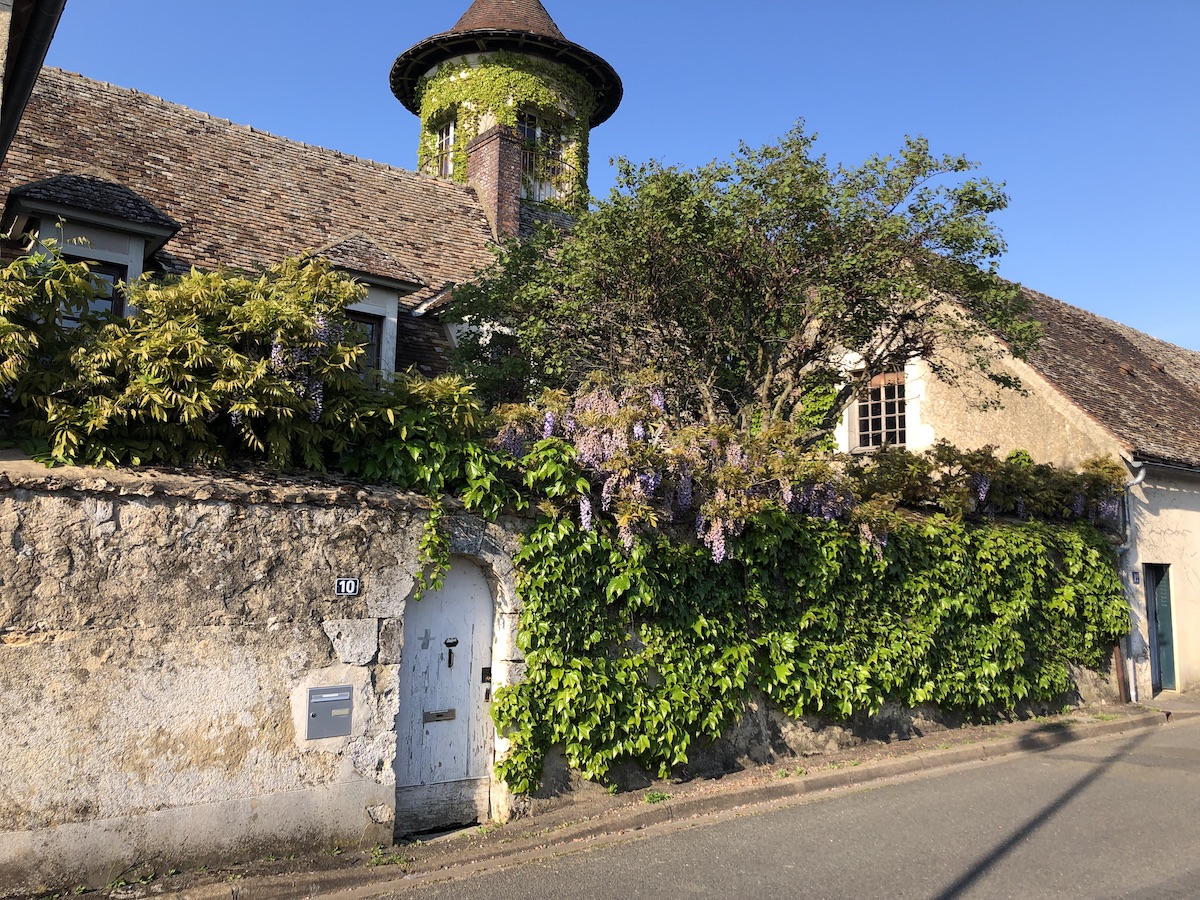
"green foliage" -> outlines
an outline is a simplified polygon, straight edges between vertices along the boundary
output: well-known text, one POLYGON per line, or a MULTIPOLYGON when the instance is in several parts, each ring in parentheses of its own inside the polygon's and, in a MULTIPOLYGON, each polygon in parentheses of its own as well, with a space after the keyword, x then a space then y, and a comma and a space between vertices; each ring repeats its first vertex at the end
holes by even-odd
POLYGON ((659 371, 675 408, 689 420, 729 424, 744 432, 784 426, 802 448, 822 443, 858 387, 845 373, 850 356, 865 377, 900 369, 917 357, 949 381, 970 370, 1001 386, 1016 386, 1014 378, 992 366, 1000 353, 992 334, 1003 331, 1010 351, 1020 356, 1037 334, 1019 290, 996 277, 995 264, 1005 246, 990 218, 1008 203, 999 185, 968 175, 975 165, 963 157, 933 155, 924 140, 910 139, 896 157, 874 157, 858 168, 834 167, 813 153, 813 138, 797 128, 777 143, 758 149, 743 147, 731 160, 689 170, 621 162, 617 186, 609 197, 579 217, 570 233, 548 228, 529 241, 504 248, 495 267, 476 283, 456 289, 455 317, 505 326, 476 332, 461 347, 462 370, 478 378, 486 399, 525 400, 548 388, 573 392, 596 371, 618 384, 648 365, 659 371))
POLYGON ((55 283, 58 302, 40 310, 41 321, 28 332, 42 343, 40 366, 26 369, 12 387, 17 429, 41 444, 48 461, 118 466, 153 462, 221 464, 233 456, 258 456, 278 467, 324 468, 329 454, 342 448, 345 436, 329 422, 346 405, 354 405, 365 389, 356 369, 361 347, 321 334, 344 325, 343 307, 358 298, 362 288, 315 262, 288 261, 256 277, 196 272, 158 284, 145 279, 129 288, 127 302, 137 311, 128 319, 83 314, 77 328, 62 328, 58 306, 84 310, 90 292, 79 285, 82 266, 67 265, 61 259, 35 256, 11 265, 4 271, 13 290, 37 298, 40 286, 55 283))
POLYGON ((1025 450, 1014 451, 1001 461, 991 446, 964 452, 943 441, 927 451, 918 454, 902 448, 883 448, 869 455, 847 457, 846 475, 860 498, 873 504, 874 510, 902 507, 927 511, 939 511, 960 519, 965 515, 1001 516, 1048 521, 1069 521, 1083 519, 1109 529, 1117 524, 1118 498, 1126 477, 1125 468, 1110 458, 1097 457, 1085 461, 1078 474, 1047 464, 1035 464, 1025 450))
POLYGON ((444 583, 444 579, 450 564, 450 541, 442 523, 445 512, 443 504, 437 501, 432 507, 423 528, 422 538, 419 547, 419 557, 422 567, 412 599, 419 601, 427 590, 439 591, 444 583))
MULTIPOLYGON (((493 715, 514 742, 498 773, 520 792, 537 784, 545 752, 557 743, 587 778, 602 780, 617 762, 628 759, 664 774, 685 763, 694 742, 715 739, 743 713, 750 692, 760 691, 792 716, 818 712, 843 718, 874 710, 887 700, 974 710, 1054 697, 1067 687, 1067 664, 1099 665, 1106 645, 1128 628, 1126 607, 1109 546, 1087 525, 966 523, 967 511, 1060 519, 1079 518, 1078 504, 1112 501, 1123 474, 1113 462, 1093 461, 1080 476, 1067 476, 1018 454, 999 461, 989 450, 963 453, 942 445, 922 457, 893 450, 853 464, 845 482, 892 514, 881 532, 840 513, 846 494, 830 461, 799 453, 785 423, 757 420, 749 432, 724 422, 683 427, 669 416, 652 380, 617 396, 598 390, 579 399, 550 393, 540 406, 511 410, 499 443, 519 438, 520 456, 487 446, 488 421, 473 390, 456 379, 373 379, 356 368, 362 348, 339 333, 341 311, 359 289, 315 261, 289 261, 254 278, 213 272, 131 287, 129 320, 85 313, 96 288, 84 266, 70 265, 52 254, 17 261, 0 271, 0 388, 18 434, 42 440, 52 461, 116 464, 248 461, 338 471, 434 495, 454 495, 485 516, 536 501, 542 516, 524 537, 517 563, 522 608, 518 641, 529 668, 524 682, 498 690, 493 715), (684 470, 712 524, 701 546, 677 535, 684 470), (589 528, 575 520, 597 487, 602 501, 589 528), (893 514, 904 506, 951 512, 920 518, 893 514), (62 328, 59 309, 79 311, 79 327, 62 328), (805 515, 786 512, 805 482, 805 515), (657 493, 665 483, 675 490, 670 502, 657 493)), ((449 554, 440 501, 433 507, 421 546, 428 586, 435 586, 449 554)))
POLYGON ((439 129, 452 120, 456 130, 453 152, 453 178, 465 184, 468 170, 466 147, 480 132, 480 124, 485 116, 498 125, 514 127, 521 113, 534 113, 550 127, 556 127, 561 142, 562 158, 575 180, 568 193, 575 209, 587 206, 588 141, 591 116, 595 106, 594 91, 584 77, 557 63, 516 53, 498 52, 485 55, 467 64, 460 61, 444 64, 433 74, 421 80, 417 88, 423 129, 418 154, 418 168, 425 172, 438 153, 437 136, 439 129))
POLYGON ((144 279, 128 288, 129 319, 86 312, 98 289, 83 264, 69 264, 52 251, 17 260, 0 270, 0 402, 11 415, 10 430, 47 462, 100 465, 223 465, 236 460, 323 472, 331 470, 435 496, 457 494, 467 507, 489 517, 522 502, 506 481, 516 467, 483 442, 487 419, 472 388, 456 378, 386 377, 360 371, 362 349, 343 309, 361 297, 362 287, 317 259, 290 259, 256 276, 197 271, 158 283, 144 279), (63 327, 61 310, 80 316, 78 328, 63 327))
POLYGON ((99 284, 92 278, 86 265, 68 263, 52 249, 46 252, 21 257, 0 269, 0 412, 19 403, 19 391, 28 381, 41 381, 47 370, 62 364, 72 346, 72 330, 63 326, 60 311, 73 316, 81 315, 100 293, 99 284))
MULTIPOLYGON (((820 713, 840 719, 878 710, 885 700, 969 710, 1010 708, 1024 700, 1049 700, 1069 688, 1068 664, 1097 667, 1109 644, 1128 629, 1127 611, 1110 544, 1084 520, 1073 524, 964 522, 944 515, 893 517, 885 534, 873 534, 850 521, 789 514, 777 503, 757 503, 740 528, 727 534, 723 563, 713 548, 678 539, 665 527, 628 541, 618 512, 577 525, 573 510, 591 485, 580 477, 578 451, 559 437, 538 439, 522 462, 528 488, 541 498, 542 519, 525 536, 517 563, 522 610, 517 639, 528 666, 524 682, 499 690, 493 713, 514 744, 499 770, 518 792, 537 785, 545 752, 557 744, 585 777, 601 781, 616 763, 629 759, 664 777, 685 761, 694 742, 716 739, 743 714, 750 692, 759 691, 792 716, 820 713)), ((965 454, 941 445, 925 456, 890 454, 862 468, 858 478, 893 503, 955 505, 968 473, 993 472, 998 490, 1027 467, 1018 457, 1000 461, 988 450, 965 454)), ((1048 478, 1079 491, 1094 480, 1098 496, 1110 499, 1117 470, 1098 461, 1079 477, 1051 470, 1048 478)), ((603 464, 636 468, 620 452, 603 464)), ((1030 500, 1030 509, 1063 513, 1053 502, 1043 508, 1030 500)), ((713 456, 729 461, 727 448, 719 446, 713 456)))
POLYGON ((1069 688, 1067 664, 1100 666, 1107 645, 1128 629, 1127 610, 1108 544, 1087 526, 1057 527, 1042 524, 969 526, 938 516, 894 529, 881 552, 844 524, 765 513, 730 544, 730 558, 719 566, 704 550, 661 537, 636 543, 631 553, 601 530, 585 532, 567 518, 544 518, 526 535, 520 557, 519 590, 523 603, 518 640, 529 667, 524 682, 499 690, 493 715, 514 746, 498 770, 517 792, 537 786, 545 753, 556 744, 588 779, 602 780, 618 761, 631 760, 664 777, 686 760, 694 742, 715 739, 743 713, 750 692, 757 689, 792 716, 820 713, 839 719, 877 710, 885 700, 969 710, 1011 707, 1023 700, 1051 699, 1069 688))
POLYGON ((573 398, 562 391, 547 391, 534 403, 504 405, 495 412, 504 424, 496 442, 516 457, 535 449, 524 466, 526 488, 543 488, 546 500, 565 499, 578 504, 580 520, 587 531, 594 516, 608 514, 627 549, 637 534, 690 525, 720 563, 726 541, 766 508, 860 525, 870 540, 879 541, 912 511, 991 520, 998 516, 1063 522, 1085 520, 1108 530, 1116 527, 1125 470, 1113 460, 1090 460, 1080 473, 1028 462, 1028 454, 1013 454, 1001 461, 990 447, 963 452, 943 442, 922 453, 887 447, 874 453, 841 455, 798 449, 793 431, 779 423, 743 432, 726 423, 692 424, 672 410, 654 373, 648 370, 632 376, 623 391, 598 376, 588 380, 573 398), (579 472, 563 468, 574 462, 579 472))

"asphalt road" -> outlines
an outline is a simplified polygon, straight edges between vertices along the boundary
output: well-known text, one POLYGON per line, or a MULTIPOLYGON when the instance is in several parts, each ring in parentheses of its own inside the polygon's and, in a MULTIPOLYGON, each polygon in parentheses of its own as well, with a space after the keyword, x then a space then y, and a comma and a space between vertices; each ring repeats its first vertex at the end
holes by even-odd
POLYGON ((656 830, 635 839, 450 882, 412 886, 391 896, 427 900, 610 898, 906 898, 1200 898, 1200 719, 1143 732, 1067 745, 1060 749, 832 795, 798 805, 656 830))

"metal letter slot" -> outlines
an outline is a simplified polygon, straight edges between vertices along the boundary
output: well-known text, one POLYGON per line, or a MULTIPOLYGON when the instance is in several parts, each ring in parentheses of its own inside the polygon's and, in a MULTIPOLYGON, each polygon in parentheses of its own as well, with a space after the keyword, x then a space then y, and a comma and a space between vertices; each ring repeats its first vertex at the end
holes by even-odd
POLYGON ((351 686, 329 686, 308 689, 307 721, 306 740, 312 740, 350 736, 352 728, 353 690, 351 686))
POLYGON ((423 713, 423 723, 428 724, 434 722, 439 722, 452 721, 456 719, 456 709, 452 708, 447 710, 435 711, 428 711, 423 713))
POLYGON ((460 641, 454 637, 445 639, 444 644, 448 649, 448 653, 447 658, 448 668, 453 668, 454 660, 454 649, 460 641))

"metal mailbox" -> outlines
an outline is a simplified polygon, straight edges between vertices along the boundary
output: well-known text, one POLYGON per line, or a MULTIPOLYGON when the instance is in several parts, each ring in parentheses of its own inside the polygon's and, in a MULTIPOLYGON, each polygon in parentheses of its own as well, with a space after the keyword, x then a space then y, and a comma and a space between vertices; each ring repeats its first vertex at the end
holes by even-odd
POLYGON ((308 695, 307 740, 349 736, 351 732, 353 703, 353 686, 331 686, 333 687, 309 688, 308 695))

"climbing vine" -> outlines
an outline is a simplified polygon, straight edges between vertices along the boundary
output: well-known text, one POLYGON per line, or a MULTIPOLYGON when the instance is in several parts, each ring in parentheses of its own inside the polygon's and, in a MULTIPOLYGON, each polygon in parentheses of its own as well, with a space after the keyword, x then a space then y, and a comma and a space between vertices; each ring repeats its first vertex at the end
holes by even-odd
POLYGON ((1035 463, 1020 452, 1001 459, 988 448, 965 453, 942 443, 921 455, 896 448, 864 458, 797 453, 786 435, 771 428, 742 434, 722 425, 684 425, 652 381, 618 390, 595 381, 573 397, 550 391, 537 403, 506 408, 498 445, 519 458, 525 487, 543 515, 523 539, 517 585, 523 603, 518 641, 528 666, 524 682, 499 692, 494 715, 514 744, 499 772, 519 792, 537 786, 545 753, 556 745, 587 778, 602 780, 616 763, 629 760, 667 776, 698 742, 715 740, 740 718, 752 693, 760 692, 791 716, 818 714, 842 719, 877 711, 885 701, 971 710, 1010 709, 1025 700, 1051 700, 1070 688, 1069 664, 1098 667, 1111 643, 1128 629, 1128 614, 1111 547, 1100 528, 1114 529, 1123 474, 1112 460, 1092 460, 1078 474, 1035 463))
POLYGON ((419 170, 427 171, 438 155, 437 130, 453 120, 456 134, 452 151, 454 180, 465 182, 467 170, 466 146, 479 134, 482 120, 489 113, 498 125, 515 127, 522 112, 536 113, 547 125, 558 129, 562 142, 562 160, 571 179, 566 195, 576 202, 586 202, 589 124, 595 107, 594 91, 583 77, 560 64, 512 53, 494 52, 468 62, 461 60, 443 64, 434 74, 421 80, 417 87, 422 131, 418 155, 419 170))
POLYGON ((540 781, 542 762, 551 746, 561 746, 569 763, 589 779, 603 780, 617 762, 630 760, 664 776, 685 763, 697 742, 715 740, 740 717, 753 690, 761 692, 791 716, 821 714, 841 719, 878 710, 885 701, 960 709, 1011 708, 1022 700, 1052 699, 1070 688, 1068 664, 1099 667, 1109 644, 1127 630, 1127 610, 1108 544, 1090 525, 964 524, 940 515, 901 525, 882 549, 843 523, 764 510, 728 547, 728 559, 716 564, 707 549, 661 535, 636 541, 631 551, 607 527, 587 531, 570 517, 545 517, 525 536, 518 585, 523 604, 518 639, 528 667, 524 681, 499 692, 493 715, 514 744, 498 772, 516 791, 531 791, 540 781))

